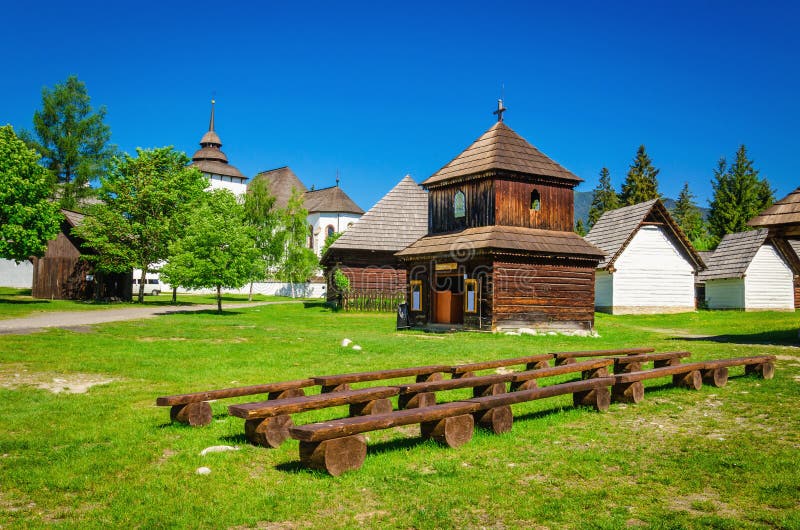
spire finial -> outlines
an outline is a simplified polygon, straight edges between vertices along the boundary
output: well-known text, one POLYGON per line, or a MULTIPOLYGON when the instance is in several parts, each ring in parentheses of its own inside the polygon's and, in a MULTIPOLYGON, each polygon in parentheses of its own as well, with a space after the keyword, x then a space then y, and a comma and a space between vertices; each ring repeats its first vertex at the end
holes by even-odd
POLYGON ((214 131, 214 111, 215 101, 213 98, 211 101, 211 114, 210 118, 209 131, 214 131))
POLYGON ((336 176, 336 187, 339 187, 340 181, 339 173, 339 169, 337 167, 336 176))
POLYGON ((497 110, 492 113, 495 114, 498 116, 497 122, 503 122, 503 113, 507 110, 504 106, 503 103, 503 99, 498 99, 498 106, 497 110))

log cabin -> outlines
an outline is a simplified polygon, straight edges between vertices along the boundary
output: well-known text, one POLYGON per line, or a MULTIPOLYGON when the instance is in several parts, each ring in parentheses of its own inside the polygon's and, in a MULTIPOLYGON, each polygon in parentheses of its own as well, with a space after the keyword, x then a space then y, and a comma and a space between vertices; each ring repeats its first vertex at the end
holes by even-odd
POLYGON ((604 253, 573 232, 574 189, 582 180, 543 154, 504 123, 502 118, 504 110, 501 100, 497 111, 498 121, 458 156, 422 183, 428 194, 428 234, 396 254, 408 271, 407 295, 410 324, 416 327, 445 327, 451 329, 475 329, 496 331, 526 327, 544 330, 592 330, 594 321, 594 271, 604 253))

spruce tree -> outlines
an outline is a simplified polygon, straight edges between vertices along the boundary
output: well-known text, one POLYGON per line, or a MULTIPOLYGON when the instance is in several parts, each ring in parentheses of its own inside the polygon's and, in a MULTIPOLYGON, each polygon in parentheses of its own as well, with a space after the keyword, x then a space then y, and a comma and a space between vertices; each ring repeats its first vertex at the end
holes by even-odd
POLYGON ((710 233, 717 238, 722 238, 725 234, 741 232, 752 229, 746 223, 750 219, 760 213, 774 203, 774 192, 766 179, 759 178, 758 171, 754 167, 753 161, 748 158, 745 145, 741 145, 737 151, 734 161, 729 167, 724 157, 719 160, 712 182, 713 196, 710 202, 710 211, 708 221, 710 233))
POLYGON ((586 235, 587 231, 585 227, 582 219, 578 219, 575 226, 575 233, 576 233, 582 237, 586 235))
POLYGON ((685 234, 693 244, 697 241, 703 241, 707 233, 705 222, 699 209, 694 201, 695 196, 689 189, 688 183, 685 183, 679 195, 672 212, 673 217, 685 234))
POLYGON ((657 176, 660 170, 653 166, 644 145, 640 145, 635 158, 629 169, 626 180, 623 184, 620 196, 620 201, 622 206, 632 205, 661 197, 658 187, 657 176))
POLYGON ((619 198, 611 183, 610 174, 608 169, 603 167, 600 172, 600 179, 598 184, 592 193, 592 201, 588 215, 588 228, 590 229, 597 222, 604 212, 616 209, 620 207, 620 203, 619 198))

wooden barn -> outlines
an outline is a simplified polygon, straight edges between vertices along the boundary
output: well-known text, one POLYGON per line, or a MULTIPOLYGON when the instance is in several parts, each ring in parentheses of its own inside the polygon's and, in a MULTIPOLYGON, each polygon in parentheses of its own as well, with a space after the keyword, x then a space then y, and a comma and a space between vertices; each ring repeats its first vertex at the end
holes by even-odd
POLYGON ((695 287, 697 273, 704 268, 704 262, 659 199, 654 200, 605 212, 586 236, 586 240, 605 251, 605 259, 599 264, 595 279, 595 307, 599 311, 615 314, 646 314, 686 312, 695 310, 695 287))
POLYGON ((594 320, 594 270, 605 254, 573 232, 573 192, 581 179, 547 157, 502 122, 503 106, 497 110, 498 122, 453 160, 421 184, 428 192, 428 234, 396 254, 407 268, 409 315, 413 326, 444 325, 449 328, 496 330, 521 328, 591 330, 594 320))
POLYGON ((84 300, 97 299, 120 300, 131 301, 132 289, 132 274, 107 274, 95 272, 91 263, 81 258, 81 254, 90 252, 83 248, 81 239, 72 234, 72 229, 83 221, 84 215, 74 211, 60 210, 64 217, 60 231, 55 240, 49 241, 44 257, 33 259, 32 297, 43 299, 61 299, 84 300))
POLYGON ((800 270, 800 264, 795 253, 785 240, 778 238, 771 238, 767 229, 756 230, 725 235, 707 265, 707 269, 698 276, 705 284, 705 299, 708 309, 781 310, 795 310, 795 278, 800 270))
POLYGON ((328 285, 328 301, 340 300, 346 305, 350 299, 362 301, 379 310, 394 310, 395 301, 404 301, 407 281, 405 268, 399 263, 395 254, 427 233, 428 198, 426 193, 410 176, 406 176, 329 247, 321 259, 328 285), (350 289, 348 293, 340 293, 332 280, 335 269, 341 270, 349 279, 350 289))

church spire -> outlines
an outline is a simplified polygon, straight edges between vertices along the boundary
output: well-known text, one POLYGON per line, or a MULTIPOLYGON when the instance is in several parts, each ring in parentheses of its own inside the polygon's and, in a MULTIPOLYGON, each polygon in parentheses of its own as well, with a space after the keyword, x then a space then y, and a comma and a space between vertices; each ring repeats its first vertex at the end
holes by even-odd
POLYGON ((215 101, 213 98, 211 101, 211 114, 210 118, 209 131, 214 132, 214 111, 215 101))

